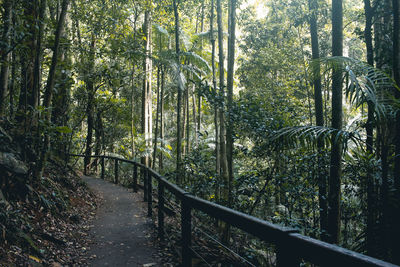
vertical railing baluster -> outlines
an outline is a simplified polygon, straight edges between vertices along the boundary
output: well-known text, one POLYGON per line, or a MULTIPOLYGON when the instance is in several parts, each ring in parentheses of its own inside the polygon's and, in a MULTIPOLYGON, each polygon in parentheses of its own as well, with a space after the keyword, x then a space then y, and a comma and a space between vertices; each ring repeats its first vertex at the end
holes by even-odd
POLYGON ((191 251, 190 247, 191 245, 191 207, 189 202, 185 196, 181 199, 181 224, 182 246, 182 266, 192 266, 191 251))
POLYGON ((115 159, 115 179, 114 180, 115 184, 118 184, 118 159, 115 159))
POLYGON ((103 155, 101 158, 101 179, 103 179, 104 181, 105 175, 105 161, 104 163, 105 159, 103 155))
POLYGON ((163 214, 164 206, 164 185, 159 178, 158 183, 158 236, 160 240, 160 241, 164 241, 164 212, 163 214))
MULTIPOLYGON (((296 253, 296 249, 292 247, 290 242, 287 241, 288 237, 282 237, 276 245, 276 266, 279 267, 296 267, 300 266, 300 259, 296 253)), ((294 231, 288 231, 287 233, 289 234, 294 231)))
POLYGON ((147 172, 148 190, 148 195, 147 199, 148 203, 148 211, 147 215, 148 217, 152 217, 152 176, 150 171, 148 169, 147 172))
POLYGON ((137 185, 138 181, 137 177, 138 179, 138 173, 137 166, 138 165, 134 164, 133 173, 133 186, 134 192, 137 192, 138 191, 138 187, 137 185))

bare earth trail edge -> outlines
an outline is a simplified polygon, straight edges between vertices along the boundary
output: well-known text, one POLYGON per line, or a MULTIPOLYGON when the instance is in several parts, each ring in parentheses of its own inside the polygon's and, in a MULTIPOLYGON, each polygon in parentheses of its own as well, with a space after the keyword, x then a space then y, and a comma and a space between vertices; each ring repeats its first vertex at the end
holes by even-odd
POLYGON ((162 266, 157 254, 157 250, 154 246, 154 239, 151 234, 152 230, 152 222, 144 215, 144 203, 140 195, 120 186, 112 184, 101 179, 83 176, 82 178, 95 193, 104 199, 97 211, 90 234, 94 239, 87 256, 91 259, 87 262, 89 266, 110 266, 114 267, 123 266, 140 266, 144 267, 155 266, 162 266))

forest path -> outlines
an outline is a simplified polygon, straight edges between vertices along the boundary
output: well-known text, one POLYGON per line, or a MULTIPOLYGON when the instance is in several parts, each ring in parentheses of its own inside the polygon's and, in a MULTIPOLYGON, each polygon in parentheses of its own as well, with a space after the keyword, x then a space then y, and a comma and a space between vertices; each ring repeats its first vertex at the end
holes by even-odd
POLYGON ((161 266, 160 261, 156 257, 157 249, 153 247, 151 234, 151 224, 150 220, 146 218, 144 211, 144 203, 139 193, 133 193, 127 189, 100 179, 83 176, 83 180, 87 182, 90 188, 103 199, 101 204, 97 211, 96 218, 90 231, 90 233, 94 240, 93 244, 88 252, 88 257, 90 257, 89 266, 140 266, 144 267, 153 266, 161 266))

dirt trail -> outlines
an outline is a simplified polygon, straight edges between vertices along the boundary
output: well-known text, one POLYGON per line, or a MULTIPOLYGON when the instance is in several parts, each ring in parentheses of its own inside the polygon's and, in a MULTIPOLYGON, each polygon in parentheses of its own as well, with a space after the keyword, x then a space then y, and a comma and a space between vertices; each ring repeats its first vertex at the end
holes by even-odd
POLYGON ((114 267, 123 266, 142 266, 146 267, 153 266, 161 266, 160 261, 156 257, 157 253, 157 249, 152 246, 152 239, 150 235, 151 230, 150 220, 145 217, 144 210, 144 204, 139 194, 133 193, 122 187, 107 182, 100 179, 88 177, 83 177, 84 180, 95 193, 100 195, 104 200, 99 208, 94 222, 90 232, 95 241, 88 252, 88 256, 92 259, 89 263, 90 266, 110 266, 114 267))

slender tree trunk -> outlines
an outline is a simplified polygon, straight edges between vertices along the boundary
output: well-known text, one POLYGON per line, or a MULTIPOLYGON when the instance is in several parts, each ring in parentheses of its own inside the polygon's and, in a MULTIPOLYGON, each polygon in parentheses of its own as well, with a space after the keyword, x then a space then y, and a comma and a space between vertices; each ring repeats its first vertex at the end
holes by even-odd
POLYGON ((155 169, 157 155, 158 135, 159 120, 160 104, 160 82, 161 84, 160 77, 160 70, 161 66, 159 64, 157 71, 157 95, 156 114, 156 121, 154 137, 154 146, 153 157, 152 168, 155 169))
POLYGON ((0 78, 0 118, 4 115, 8 90, 9 71, 10 59, 10 53, 8 52, 10 44, 10 34, 12 22, 12 0, 4 0, 3 5, 4 10, 3 25, 3 31, 2 36, 3 44, 1 48, 0 57, 1 61, 0 78))
MULTIPOLYGON (((216 49, 214 29, 214 0, 211 0, 211 4, 210 25, 210 30, 211 34, 210 34, 212 49, 212 55, 211 59, 212 67, 212 78, 213 90, 215 98, 216 100, 217 96, 217 85, 216 72, 215 59, 216 49)), ((220 150, 219 141, 219 135, 218 112, 218 105, 217 100, 214 104, 214 114, 215 136, 215 142, 216 170, 216 174, 219 175, 220 173, 220 157, 219 148, 220 150)), ((217 199, 219 199, 219 190, 217 189, 215 194, 217 199)))
MULTIPOLYGON (((372 256, 377 256, 376 251, 377 246, 376 229, 376 222, 377 218, 376 213, 377 208, 376 205, 376 199, 374 177, 372 173, 368 172, 366 177, 367 181, 367 218, 366 241, 366 245, 367 253, 372 256)), ((373 50, 372 29, 372 21, 373 17, 371 4, 369 0, 364 0, 364 6, 366 22, 364 33, 365 40, 367 51, 367 61, 369 65, 374 66, 374 54, 373 50)), ((366 141, 366 147, 368 154, 372 155, 373 153, 374 117, 374 107, 373 103, 369 101, 368 104, 368 117, 366 125, 366 132, 367 136, 366 141)))
MULTIPOLYGON (((103 148, 103 141, 104 131, 102 114, 103 112, 97 108, 95 124, 95 142, 96 140, 95 147, 95 155, 101 155, 103 148)), ((98 160, 96 158, 96 172, 97 170, 97 164, 98 160)))
MULTIPOLYGON (((188 87, 186 87, 184 92, 183 99, 183 103, 182 120, 182 129, 183 133, 182 134, 182 138, 183 142, 187 142, 186 141, 186 129, 187 131, 186 122, 187 122, 186 120, 187 102, 187 93, 188 87)), ((182 149, 182 156, 184 157, 186 154, 186 144, 184 143, 182 149)))
MULTIPOLYGON (((226 148, 226 140, 225 117, 225 111, 224 107, 225 105, 224 100, 219 105, 219 115, 220 131, 219 135, 220 139, 220 161, 222 173, 223 183, 224 184, 223 197, 224 201, 228 202, 229 193, 228 188, 229 181, 228 166, 226 148)), ((224 61, 223 36, 222 13, 221 0, 217 0, 217 13, 218 35, 219 57, 219 91, 220 99, 223 99, 225 94, 224 71, 224 61)))
MULTIPOLYGON (((341 173, 342 145, 340 140, 336 140, 336 134, 333 134, 332 139, 331 157, 330 166, 329 188, 328 205, 329 205, 328 214, 328 227, 329 241, 332 243, 339 243, 340 237, 340 219, 341 173)), ((342 56, 343 50, 343 13, 342 0, 332 0, 332 56, 342 56)), ((332 84, 332 128, 339 130, 343 129, 342 128, 342 72, 340 68, 333 69, 332 84)))
MULTIPOLYGON (((54 46, 51 64, 47 81, 46 87, 43 104, 44 108, 49 109, 51 104, 55 83, 55 75, 57 67, 59 55, 60 45, 60 41, 64 26, 67 11, 69 3, 69 0, 63 0, 61 12, 55 33, 55 37, 54 46)), ((50 134, 45 132, 43 144, 37 169, 37 175, 35 175, 36 179, 41 178, 48 157, 50 146, 50 134)), ((47 110, 45 117, 45 119, 49 125, 51 122, 51 111, 47 110)))
POLYGON ((187 86, 186 91, 186 154, 188 155, 190 152, 190 99, 189 95, 190 96, 189 92, 190 88, 191 87, 187 86))
POLYGON ((26 29, 23 29, 28 32, 29 36, 25 38, 23 44, 21 48, 20 58, 21 70, 21 86, 19 98, 18 108, 18 112, 17 121, 24 124, 24 131, 27 132, 30 127, 32 122, 33 116, 31 111, 28 115, 28 110, 37 110, 36 109, 35 103, 38 103, 35 99, 36 95, 33 91, 34 85, 34 74, 33 70, 36 50, 35 46, 36 34, 36 10, 37 0, 34 1, 30 0, 26 0, 24 3, 24 14, 26 29), (27 107, 30 105, 30 109, 27 107))
MULTIPOLYGON (((229 205, 229 172, 227 152, 226 138, 225 115, 225 102, 223 99, 225 98, 224 69, 224 61, 223 38, 222 11, 221 0, 217 0, 217 13, 218 35, 219 57, 219 84, 220 89, 219 93, 221 101, 219 108, 219 122, 220 130, 219 134, 220 140, 220 159, 223 188, 222 193, 222 199, 225 205, 229 205)), ((227 244, 230 236, 229 225, 225 223, 221 224, 222 237, 222 241, 227 244)))
MULTIPOLYGON (((133 61, 132 66, 132 74, 131 95, 131 147, 132 159, 135 159, 136 155, 135 150, 135 145, 134 140, 137 134, 135 124, 135 104, 134 106, 135 98, 135 64, 133 61)), ((136 9, 135 8, 135 12, 133 26, 133 32, 134 30, 133 38, 136 39, 136 25, 138 17, 138 13, 136 9)))
MULTIPOLYGON (((327 199, 327 183, 326 176, 322 169, 323 161, 323 155, 324 143, 322 140, 318 140, 317 146, 318 152, 318 166, 322 166, 318 170, 318 197, 319 203, 320 219, 321 239, 327 242, 327 229, 328 221, 327 214, 328 210, 327 199)), ((323 107, 322 90, 320 69, 320 65, 318 62, 314 62, 313 75, 314 97, 316 124, 318 126, 324 126, 324 116, 323 107)), ((308 3, 311 14, 310 19, 310 27, 312 51, 312 56, 313 60, 317 60, 320 58, 318 34, 317 15, 318 8, 316 0, 309 0, 308 3)))
POLYGON ((41 0, 40 3, 39 15, 38 28, 38 33, 35 57, 36 55, 34 66, 34 81, 33 85, 34 85, 33 91, 35 104, 33 105, 37 105, 39 103, 40 95, 40 90, 41 86, 40 82, 41 78, 41 69, 43 49, 42 46, 43 37, 44 33, 45 23, 44 18, 45 20, 45 13, 47 4, 47 0, 41 0))
POLYGON ((14 52, 12 52, 11 59, 11 78, 9 88, 9 101, 10 119, 13 120, 14 120, 15 111, 13 110, 15 109, 14 104, 15 84, 15 82, 17 74, 17 62, 16 53, 14 52))
POLYGON ((91 77, 94 69, 95 61, 95 48, 96 42, 94 34, 92 34, 92 39, 90 47, 88 65, 88 70, 85 76, 86 81, 87 101, 86 113, 87 119, 87 130, 86 143, 84 163, 84 174, 86 175, 88 174, 88 170, 90 163, 91 158, 90 158, 92 151, 92 143, 94 123, 93 112, 94 114, 94 97, 95 91, 93 78, 91 77))
POLYGON ((227 150, 228 172, 229 177, 228 188, 228 204, 230 208, 233 204, 233 200, 232 195, 234 175, 233 172, 233 145, 234 141, 233 122, 232 114, 233 110, 233 91, 234 71, 235 55, 236 23, 236 0, 229 0, 229 28, 228 51, 227 90, 227 100, 228 122, 226 142, 227 142, 227 150))
MULTIPOLYGON (((164 99, 163 101, 164 97, 165 77, 165 73, 164 68, 162 65, 161 72, 161 83, 160 102, 160 138, 161 142, 160 147, 163 148, 164 148, 164 99)), ((160 153, 159 156, 159 167, 160 171, 163 170, 163 153, 160 153)))
MULTIPOLYGON (((183 93, 184 88, 182 88, 182 83, 180 80, 178 83, 177 112, 177 143, 176 154, 177 152, 176 173, 177 174, 176 181, 179 186, 181 183, 181 174, 182 176, 181 168, 182 168, 181 164, 182 158, 181 160, 182 154, 181 156, 182 146, 181 123, 182 96, 182 91, 183 93)), ((176 59, 178 67, 178 77, 181 73, 180 54, 179 30, 179 15, 178 11, 177 0, 173 0, 173 4, 175 19, 175 35, 176 55, 176 59)))
MULTIPOLYGON (((148 71, 146 72, 147 76, 147 109, 148 107, 147 116, 148 116, 147 121, 148 125, 147 142, 147 147, 150 151, 152 147, 152 143, 153 121, 153 114, 152 91, 152 75, 153 71, 152 50, 152 14, 150 11, 149 18, 149 24, 147 40, 147 45, 148 57, 146 58, 148 66, 148 71)), ((151 153, 149 152, 150 157, 149 158, 148 166, 151 166, 152 159, 151 157, 151 153)))
POLYGON ((197 128, 198 129, 197 125, 196 108, 196 86, 197 85, 193 84, 192 89, 192 103, 193 127, 194 133, 195 145, 197 148, 199 143, 198 141, 199 137, 198 136, 197 128))
MULTIPOLYGON (((56 76, 60 81, 58 84, 58 89, 57 94, 53 97, 52 106, 53 107, 52 112, 51 120, 54 125, 63 126, 68 125, 70 109, 70 101, 71 87, 70 78, 67 71, 61 71, 59 67, 56 76)), ((61 159, 66 160, 67 153, 67 149, 66 134, 61 134, 51 141, 55 146, 55 152, 57 156, 61 159)), ((60 48, 60 54, 59 60, 63 67, 67 68, 73 64, 67 50, 67 45, 62 45, 60 48)), ((63 37, 67 41, 66 31, 64 31, 63 37)))
POLYGON ((136 136, 135 117, 135 104, 134 106, 135 98, 135 69, 133 64, 132 68, 132 72, 131 95, 131 119, 131 127, 130 131, 131 139, 131 151, 132 159, 135 159, 135 154, 136 156, 135 149, 135 143, 134 141, 136 136))
MULTIPOLYGON (((400 247, 398 244, 400 237, 400 231, 399 227, 400 223, 400 111, 397 109, 396 118, 396 127, 395 148, 394 171, 394 180, 395 192, 397 201, 395 210, 394 225, 394 235, 392 238, 392 248, 393 262, 400 265, 400 247)), ((393 6, 393 49, 393 73, 394 79, 397 85, 400 86, 400 29, 399 0, 393 0, 392 4, 393 6)), ((399 90, 395 90, 395 95, 396 99, 400 99, 400 94, 399 90)))
MULTIPOLYGON (((198 94, 197 103, 197 108, 198 112, 197 121, 197 128, 196 130, 198 135, 200 133, 201 129, 201 115, 202 101, 202 97, 200 93, 198 94)), ((204 30, 204 23, 205 11, 204 13, 205 7, 204 0, 202 0, 201 11, 201 24, 200 28, 202 33, 204 30)), ((212 0, 212 10, 214 7, 214 3, 213 5, 214 0, 212 0)), ((201 43, 201 51, 202 49, 203 43, 201 43)), ((210 21, 210 25, 212 24, 210 21)), ((212 14, 211 16, 213 16, 212 14)), ((213 33, 212 34, 213 36, 213 33)))
MULTIPOLYGON (((151 50, 151 13, 147 10, 145 13, 145 19, 143 27, 143 31, 146 37, 144 41, 144 46, 146 55, 143 62, 145 77, 143 81, 142 102, 142 123, 141 121, 142 134, 145 140, 146 147, 146 151, 151 148, 150 144, 151 134, 151 113, 150 115, 151 109, 151 64, 150 60, 151 50)), ((150 162, 147 155, 141 158, 142 164, 149 166, 150 162)))

